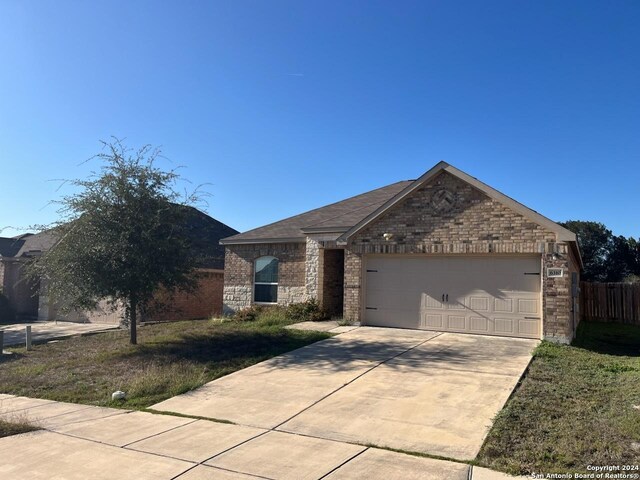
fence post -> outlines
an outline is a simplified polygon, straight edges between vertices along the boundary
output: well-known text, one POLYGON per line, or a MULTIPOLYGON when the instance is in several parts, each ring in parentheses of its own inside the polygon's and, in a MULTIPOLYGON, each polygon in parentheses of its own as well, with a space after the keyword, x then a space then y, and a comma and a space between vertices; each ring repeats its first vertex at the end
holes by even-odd
POLYGON ((4 331, 2 330, 0 330, 0 357, 3 353, 4 339, 4 331))
POLYGON ((26 350, 28 351, 32 349, 32 332, 31 327, 30 325, 25 327, 26 339, 26 350))

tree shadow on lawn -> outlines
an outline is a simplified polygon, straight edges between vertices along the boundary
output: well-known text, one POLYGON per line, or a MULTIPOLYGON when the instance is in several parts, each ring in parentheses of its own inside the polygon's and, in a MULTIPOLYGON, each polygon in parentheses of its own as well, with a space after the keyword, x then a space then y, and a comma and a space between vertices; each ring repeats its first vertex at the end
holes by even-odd
POLYGON ((455 343, 444 345, 427 342, 417 347, 417 342, 391 337, 387 340, 350 338, 338 336, 332 337, 324 332, 285 330, 233 330, 214 334, 192 333, 179 335, 179 341, 160 339, 143 343, 130 352, 119 354, 120 358, 134 359, 144 362, 155 361, 166 363, 185 360, 201 364, 212 364, 253 359, 259 361, 269 359, 269 367, 276 369, 283 368, 320 368, 329 373, 351 370, 355 365, 384 363, 385 367, 397 370, 421 368, 482 372, 487 365, 492 365, 510 357, 523 355, 526 348, 516 343, 510 344, 509 339, 494 339, 490 341, 480 336, 467 336, 463 345, 455 343), (495 341, 500 342, 500 354, 495 348, 495 341))
MULTIPOLYGON (((270 359, 268 367, 276 369, 285 368, 319 368, 328 373, 346 371, 383 362, 387 368, 398 370, 426 367, 470 371, 480 371, 479 366, 496 360, 496 351, 482 342, 482 338, 471 338, 462 349, 459 345, 431 345, 427 343, 416 349, 417 343, 393 338, 387 340, 332 337, 323 332, 262 331, 242 331, 232 330, 213 336, 202 334, 182 334, 179 341, 146 342, 125 355, 143 362, 152 361, 171 362, 185 360, 202 364, 239 361, 247 359, 270 359)), ((522 354, 522 348, 514 347, 502 353, 508 357, 512 350, 514 354, 522 354)))
POLYGON ((261 358, 266 358, 293 350, 330 337, 330 335, 320 332, 307 332, 303 335, 281 330, 266 331, 244 330, 231 330, 213 335, 205 333, 192 333, 179 335, 178 339, 172 340, 161 339, 144 342, 128 352, 118 354, 119 359, 134 359, 142 362, 157 361, 164 363, 170 363, 176 361, 187 361, 200 364, 207 364, 233 361, 234 359, 261 358))
POLYGON ((583 321, 579 325, 575 340, 573 341, 572 346, 603 354, 618 356, 640 357, 640 326, 619 323, 589 322, 583 321))

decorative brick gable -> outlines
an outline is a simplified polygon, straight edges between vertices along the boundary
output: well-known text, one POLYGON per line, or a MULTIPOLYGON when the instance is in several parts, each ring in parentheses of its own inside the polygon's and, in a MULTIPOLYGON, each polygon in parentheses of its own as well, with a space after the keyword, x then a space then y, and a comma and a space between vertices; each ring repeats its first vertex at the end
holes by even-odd
POLYGON ((357 253, 541 253, 545 242, 555 242, 556 235, 494 200, 465 182, 446 172, 442 172, 372 224, 354 236, 349 243, 349 249, 357 253), (450 192, 453 202, 449 210, 440 211, 433 207, 432 201, 439 192, 450 192), (393 237, 388 242, 382 237, 386 233, 392 233, 393 237))
POLYGON ((544 281, 542 286, 544 335, 548 338, 565 342, 573 336, 573 328, 571 324, 570 271, 569 266, 572 262, 567 243, 556 243, 556 234, 548 230, 447 172, 441 172, 401 202, 352 237, 346 247, 344 306, 345 316, 360 321, 362 304, 362 254, 540 254, 544 281), (564 278, 546 278, 546 267, 561 266, 565 268, 564 278), (385 239, 385 234, 391 234, 390 238, 385 239))

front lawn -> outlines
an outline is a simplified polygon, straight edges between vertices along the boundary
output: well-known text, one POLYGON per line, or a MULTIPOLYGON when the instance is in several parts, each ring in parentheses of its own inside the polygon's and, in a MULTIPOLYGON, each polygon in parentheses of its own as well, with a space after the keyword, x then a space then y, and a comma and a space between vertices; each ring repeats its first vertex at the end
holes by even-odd
POLYGON ((484 444, 477 460, 482 466, 517 474, 587 472, 587 465, 640 465, 640 327, 616 324, 582 322, 572 347, 543 342, 535 352, 533 360, 523 380, 497 419, 484 444))
POLYGON ((20 349, 12 349, 13 354, 0 359, 0 393, 96 405, 122 406, 129 408, 144 408, 158 402, 193 389, 207 382, 283 353, 329 337, 326 333, 285 329, 284 325, 292 322, 273 315, 266 315, 254 321, 186 321, 143 326, 139 331, 139 346, 129 345, 128 331, 111 331, 90 336, 69 338, 60 342, 38 345, 30 352, 20 349), (111 393, 119 389, 127 393, 127 401, 111 403, 111 393))

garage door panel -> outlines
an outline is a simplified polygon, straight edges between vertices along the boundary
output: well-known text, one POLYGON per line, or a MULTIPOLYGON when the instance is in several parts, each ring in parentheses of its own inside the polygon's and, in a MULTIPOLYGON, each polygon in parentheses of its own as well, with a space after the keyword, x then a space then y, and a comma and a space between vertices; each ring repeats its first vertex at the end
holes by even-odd
POLYGON ((466 316, 447 315, 447 328, 455 330, 466 330, 466 316))
POLYGON ((506 318, 500 318, 496 317, 494 323, 495 334, 514 335, 518 333, 514 328, 514 320, 506 318))
POLYGON ((368 307, 382 308, 394 310, 409 310, 414 311, 422 308, 422 297, 411 291, 399 289, 401 290, 377 291, 373 291, 368 294, 369 298, 367 302, 368 307))
POLYGON ((466 304, 466 300, 464 299, 456 299, 454 300, 449 302, 445 304, 447 309, 450 310, 455 310, 464 311, 467 309, 466 304))
POLYGON ((427 329, 434 330, 539 338, 541 329, 540 300, 540 256, 453 256, 431 257, 387 255, 365 257, 365 304, 377 310, 365 310, 364 323, 369 325, 427 329))
POLYGON ((518 333, 522 336, 528 336, 537 335, 539 327, 540 320, 536 319, 537 320, 529 319, 522 319, 524 320, 519 320, 518 325, 519 326, 518 333))
POLYGON ((535 299, 518 299, 518 313, 525 314, 537 314, 539 309, 539 302, 535 299))
POLYGON ((444 309, 444 305, 441 300, 441 299, 436 296, 427 294, 428 293, 421 293, 421 308, 426 309, 437 309, 439 310, 444 309))
POLYGON ((376 310, 366 310, 366 324, 372 326, 378 326, 402 328, 421 329, 422 327, 418 317, 416 317, 414 310, 394 310, 381 308, 376 310))
POLYGON ((513 299, 505 298, 494 298, 494 312, 507 313, 513 313, 513 299))
POLYGON ((422 317, 422 326, 426 327, 430 327, 439 329, 443 327, 443 314, 424 314, 422 317))
POLYGON ((473 296, 469 298, 469 308, 474 311, 479 312, 489 312, 489 304, 490 300, 488 297, 480 296, 473 296))
POLYGON ((471 316, 469 319, 469 330, 473 332, 490 333, 490 323, 488 318, 484 317, 479 317, 471 316))

